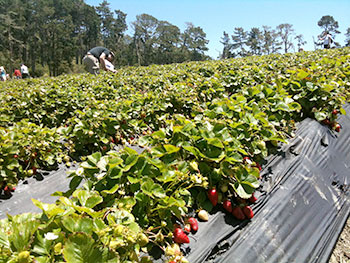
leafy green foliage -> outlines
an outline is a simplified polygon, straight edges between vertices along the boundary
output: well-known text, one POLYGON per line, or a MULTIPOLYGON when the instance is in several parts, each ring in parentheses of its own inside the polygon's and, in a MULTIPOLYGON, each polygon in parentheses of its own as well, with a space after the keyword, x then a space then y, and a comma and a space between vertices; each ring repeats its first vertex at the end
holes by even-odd
POLYGON ((188 214, 198 209, 212 210, 213 206, 207 197, 207 190, 214 187, 233 200, 249 199, 259 185, 259 167, 264 158, 274 151, 278 142, 284 143, 293 134, 295 123, 307 117, 334 123, 338 112, 346 114, 341 105, 349 99, 350 60, 348 49, 333 50, 261 57, 251 57, 243 59, 121 69, 116 75, 87 76, 83 75, 31 80, 0 85, 0 182, 3 188, 33 174, 37 168, 52 169, 64 160, 68 166, 71 160, 80 161, 79 169, 70 173, 71 180, 69 192, 55 194, 60 196, 58 204, 44 204, 34 200, 35 204, 43 210, 42 214, 14 216, 0 222, 3 231, 0 235, 0 260, 7 262, 29 262, 34 258, 39 262, 116 262, 137 261, 142 250, 145 254, 156 246, 169 251, 175 222, 182 223, 188 214), (144 148, 141 154, 131 148, 130 143, 144 148), (77 187, 83 180, 85 184, 81 190, 77 187))

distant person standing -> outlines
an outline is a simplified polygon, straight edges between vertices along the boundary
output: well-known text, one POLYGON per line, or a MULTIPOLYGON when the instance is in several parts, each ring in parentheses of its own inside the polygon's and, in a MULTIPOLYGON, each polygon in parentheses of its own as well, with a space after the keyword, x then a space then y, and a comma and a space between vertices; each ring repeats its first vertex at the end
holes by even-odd
POLYGON ((21 74, 23 79, 25 79, 29 77, 29 71, 27 66, 23 64, 21 64, 21 74))
POLYGON ((107 71, 109 71, 114 73, 117 71, 113 69, 115 68, 107 67, 106 61, 112 62, 114 58, 114 53, 112 52, 108 49, 104 47, 100 46, 90 49, 86 54, 83 59, 83 64, 84 62, 87 71, 93 74, 98 74, 100 69, 107 71))
POLYGON ((0 77, 1 81, 6 81, 7 77, 6 79, 6 75, 7 75, 4 67, 2 65, 0 68, 0 77))
POLYGON ((21 71, 19 69, 15 69, 13 75, 15 79, 21 79, 22 75, 21 76, 21 71))
POLYGON ((333 40, 331 33, 330 35, 328 31, 325 31, 324 35, 319 39, 323 41, 324 48, 326 49, 330 49, 331 48, 331 44, 334 42, 334 38, 333 40))

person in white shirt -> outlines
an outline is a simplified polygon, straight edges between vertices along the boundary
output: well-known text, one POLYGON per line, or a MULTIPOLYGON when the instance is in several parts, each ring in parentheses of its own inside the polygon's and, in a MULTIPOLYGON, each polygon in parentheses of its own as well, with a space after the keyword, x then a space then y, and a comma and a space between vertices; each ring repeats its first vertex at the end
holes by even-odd
POLYGON ((3 66, 1 66, 0 69, 0 80, 2 81, 6 81, 6 72, 3 66))
POLYGON ((21 74, 23 79, 28 78, 29 76, 29 71, 27 66, 23 64, 21 64, 21 69, 20 67, 21 71, 21 74))
POLYGON ((319 39, 323 41, 324 48, 326 49, 330 49, 331 45, 334 41, 334 38, 333 40, 331 33, 330 35, 328 31, 325 31, 324 35, 319 39))

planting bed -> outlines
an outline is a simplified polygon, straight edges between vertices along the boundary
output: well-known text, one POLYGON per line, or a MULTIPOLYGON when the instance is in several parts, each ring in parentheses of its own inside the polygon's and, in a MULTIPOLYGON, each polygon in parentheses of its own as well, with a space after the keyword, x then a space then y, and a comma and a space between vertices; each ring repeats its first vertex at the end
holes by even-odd
POLYGON ((69 175, 69 188, 51 189, 59 200, 54 204, 46 204, 37 200, 32 201, 42 212, 38 214, 23 214, 0 221, 0 262, 49 262, 56 261, 79 262, 151 262, 158 251, 162 261, 175 262, 216 262, 232 262, 232 254, 236 259, 288 262, 292 259, 322 262, 328 258, 337 237, 348 215, 347 173, 344 169, 348 164, 348 125, 344 103, 348 101, 350 84, 350 60, 349 49, 343 49, 206 62, 121 69, 114 75, 81 75, 13 82, 0 85, 0 182, 3 195, 14 198, 28 178, 41 176, 41 171, 55 171, 59 167, 77 165, 69 175), (210 213, 209 222, 199 224, 198 231, 188 224, 200 209, 210 213), (221 219, 229 229, 223 238, 216 229, 221 219), (215 232, 220 240, 211 237, 209 248, 202 233, 215 232), (275 245, 275 249, 269 253, 266 244, 275 245), (127 145, 141 147, 143 151, 136 151, 127 145), (283 208, 293 208, 288 215, 283 208), (269 228, 268 222, 273 222, 274 228, 269 228), (309 220, 309 229, 303 229, 309 220), (18 182, 21 186, 13 192, 18 182), (293 147, 284 144, 291 141, 293 147), (266 242, 257 244, 257 239, 266 242))

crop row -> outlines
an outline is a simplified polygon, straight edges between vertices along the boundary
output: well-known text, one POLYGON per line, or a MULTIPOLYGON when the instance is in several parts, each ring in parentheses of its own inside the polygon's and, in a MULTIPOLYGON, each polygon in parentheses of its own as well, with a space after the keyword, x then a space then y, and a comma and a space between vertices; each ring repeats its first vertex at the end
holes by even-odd
MULTIPOLYGON (((142 252, 146 255, 156 247, 165 251, 169 260, 186 261, 172 243, 187 239, 173 230, 185 225, 190 215, 201 209, 209 210, 224 201, 224 208, 235 216, 251 218, 253 214, 249 207, 254 191, 259 185, 260 169, 264 158, 275 150, 278 143, 293 135, 295 123, 306 117, 314 118, 339 131, 336 121, 337 113, 343 113, 342 104, 347 100, 350 83, 350 58, 348 49, 334 50, 249 58, 233 60, 121 69, 116 75, 88 76, 84 75, 14 82, 5 87, 1 85, 0 128, 0 167, 3 187, 15 184, 20 180, 36 173, 38 168, 53 169, 60 162, 81 161, 80 168, 70 174, 72 178, 70 192, 56 194, 61 196, 59 204, 49 205, 35 202, 43 211, 42 216, 28 216, 35 238, 28 239, 21 245, 14 245, 11 237, 1 237, 8 246, 0 247, 0 255, 16 260, 20 257, 42 257, 42 262, 68 260, 72 255, 75 246, 81 250, 90 249, 90 253, 84 262, 99 262, 93 259, 104 257, 104 262, 137 261, 142 252), (139 145, 145 150, 139 154, 127 146, 131 144, 139 145), (246 215, 236 213, 239 207, 245 207, 246 215), (85 183, 84 190, 76 188, 83 179, 85 183), (86 246, 80 243, 84 238, 90 240, 86 246), (76 219, 76 225, 69 221, 69 215, 76 219), (47 251, 43 252, 43 243, 48 242, 47 251), (55 236, 51 241, 46 235, 55 236)), ((3 227, 15 236, 25 215, 7 219, 3 227)), ((142 260, 147 263, 148 257, 144 256, 142 260)))

